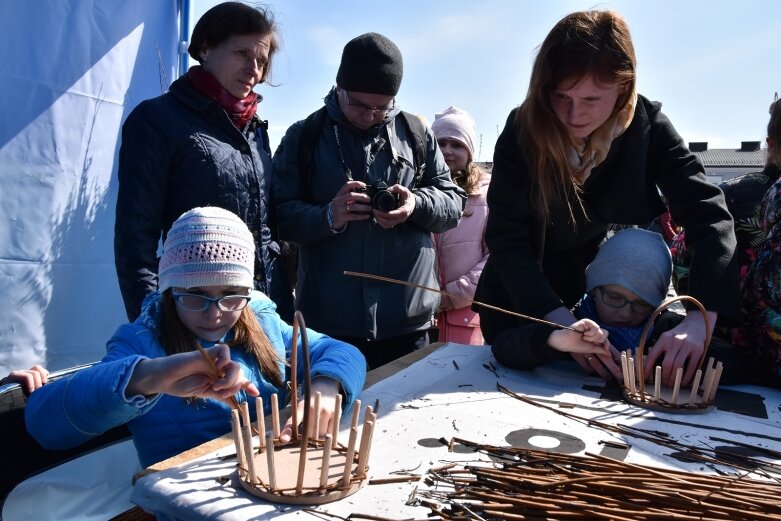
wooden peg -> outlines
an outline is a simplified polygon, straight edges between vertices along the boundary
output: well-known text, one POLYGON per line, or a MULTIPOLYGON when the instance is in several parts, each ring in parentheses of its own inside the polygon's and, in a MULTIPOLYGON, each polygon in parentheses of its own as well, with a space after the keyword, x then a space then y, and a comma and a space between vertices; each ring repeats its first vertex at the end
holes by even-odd
POLYGON ((242 475, 246 467, 245 463, 244 450, 239 415, 239 411, 236 409, 231 409, 231 421, 232 433, 236 450, 238 467, 240 476, 242 475))
POLYGON ((350 488, 352 469, 354 461, 356 443, 358 430, 357 426, 352 426, 350 429, 350 434, 342 478, 342 488, 350 488))
MULTIPOLYGON (((705 372, 702 379, 702 385, 703 391, 705 387, 710 385, 710 380, 712 380, 715 370, 715 361, 713 357, 709 357, 706 368, 705 372)), ((704 401, 708 398, 706 393, 703 397, 704 401)))
POLYGON ((711 402, 711 395, 716 393, 713 393, 713 387, 719 367, 723 367, 720 361, 719 363, 713 366, 713 368, 709 367, 710 373, 706 379, 703 390, 703 402, 711 402))
POLYGON ((694 406, 696 400, 698 396, 698 392, 699 386, 702 376, 702 370, 698 369, 695 374, 692 384, 690 396, 688 402, 688 406, 694 406))
MULTIPOLYGON (((364 466, 368 466, 368 464, 370 457, 373 438, 374 426, 376 426, 377 415, 374 413, 372 413, 370 419, 372 427, 368 435, 368 440, 366 448, 366 453, 365 457, 364 466)), ((365 468, 363 473, 365 475, 365 468)))
POLYGON ((636 378, 635 365, 635 361, 634 357, 628 357, 629 377, 629 386, 631 393, 636 394, 636 378))
POLYGON ((715 373, 711 387, 711 391, 707 401, 714 402, 716 393, 723 370, 723 366, 722 362, 718 362, 716 368, 715 373))
POLYGON ((251 425, 250 424, 249 409, 248 404, 246 401, 239 403, 239 408, 241 419, 241 423, 242 427, 251 425))
POLYGON ((370 421, 365 417, 363 427, 361 433, 360 448, 358 452, 358 465, 356 471, 357 477, 360 479, 364 479, 366 475, 367 460, 370 440, 373 432, 374 423, 370 421))
POLYGON ((312 431, 310 434, 310 438, 315 440, 319 439, 320 425, 320 412, 321 392, 317 392, 315 395, 314 404, 314 421, 312 427, 312 431))
POLYGON ((673 405, 677 406, 678 403, 678 399, 683 372, 683 368, 679 367, 676 371, 676 373, 673 390, 672 392, 671 401, 673 405))
POLYGON ((256 409, 256 424, 259 440, 259 452, 262 452, 265 446, 265 439, 266 435, 265 426, 265 419, 263 399, 262 396, 258 396, 255 401, 256 409))
POLYGON ((351 423, 351 427, 358 427, 360 413, 361 405, 361 400, 356 399, 353 406, 352 416, 351 423))
MULTIPOLYGON (((258 481, 254 462, 253 439, 251 427, 251 423, 247 420, 242 427, 242 431, 244 446, 244 452, 247 456, 246 460, 247 468, 247 479, 252 485, 258 481)), ((242 402, 243 409, 247 410, 247 402, 242 402)))
POLYGON ((273 434, 275 439, 279 439, 280 433, 279 406, 278 393, 271 394, 271 403, 272 425, 273 434))
POLYGON ((329 433, 324 436, 324 445, 322 453, 320 478, 319 485, 320 489, 322 489, 326 486, 330 467, 330 457, 332 446, 332 435, 329 433))
POLYGON ((627 353, 626 351, 621 351, 621 367, 622 371, 623 383, 624 387, 628 388, 629 384, 628 364, 627 353))
POLYGON ((333 447, 338 447, 338 439, 339 427, 341 419, 342 405, 342 397, 341 393, 336 395, 336 399, 334 409, 332 423, 332 429, 333 447))
POLYGON ((655 366, 654 383, 654 400, 658 402, 660 399, 661 394, 662 372, 662 367, 657 365, 655 366))
POLYGON ((266 435, 266 455, 269 481, 269 485, 272 491, 275 491, 277 487, 274 458, 274 434, 270 430, 266 435))

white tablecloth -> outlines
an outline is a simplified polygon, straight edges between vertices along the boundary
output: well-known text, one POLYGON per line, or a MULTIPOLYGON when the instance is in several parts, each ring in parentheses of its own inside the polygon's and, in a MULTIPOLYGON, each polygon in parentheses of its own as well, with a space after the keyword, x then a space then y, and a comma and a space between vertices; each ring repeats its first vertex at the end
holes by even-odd
MULTIPOLYGON (((629 462, 690 471, 715 472, 702 464, 684 463, 670 456, 670 449, 632 437, 621 437, 522 402, 496 390, 497 382, 512 390, 557 408, 564 403, 566 412, 605 423, 627 425, 668 433, 671 438, 694 444, 720 445, 712 436, 781 451, 781 393, 776 390, 747 386, 719 388, 716 410, 703 414, 676 414, 651 412, 625 403, 602 380, 584 375, 573 363, 562 363, 528 372, 505 369, 494 361, 489 348, 449 344, 409 367, 365 390, 361 396, 364 405, 380 402, 379 413, 371 454, 371 477, 389 477, 394 471, 407 470, 423 474, 427 468, 451 461, 462 461, 479 456, 461 451, 451 452, 436 439, 457 437, 485 444, 522 446, 572 453, 602 453, 629 462), (629 445, 628 451, 599 442, 614 441, 629 445)), ((310 517, 299 508, 266 503, 250 495, 225 476, 235 478, 235 460, 222 461, 219 457, 234 452, 230 447, 202 459, 142 478, 136 483, 131 500, 143 508, 172 519, 189 520, 203 519, 228 520, 266 519, 291 516, 310 517)), ((344 500, 315 508, 344 517, 354 512, 396 518, 427 517, 428 508, 404 505, 417 483, 368 485, 344 500)), ((340 441, 347 440, 343 431, 340 441)))

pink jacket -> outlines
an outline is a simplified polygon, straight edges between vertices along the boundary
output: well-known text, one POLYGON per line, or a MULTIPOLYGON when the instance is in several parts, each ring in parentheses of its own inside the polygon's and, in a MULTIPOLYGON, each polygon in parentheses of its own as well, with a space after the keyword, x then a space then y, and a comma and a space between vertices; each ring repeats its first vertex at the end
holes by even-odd
MULTIPOLYGON (((480 179, 477 192, 468 197, 464 213, 456 228, 435 236, 440 270, 440 288, 449 293, 472 300, 477 284, 488 257, 488 251, 484 238, 488 209, 486 198, 487 189, 490 181, 490 174, 485 174, 480 179)), ((442 302, 451 304, 455 309, 440 314, 438 321, 440 341, 478 345, 484 344, 479 323, 479 316, 471 310, 469 302, 442 295, 442 302)))

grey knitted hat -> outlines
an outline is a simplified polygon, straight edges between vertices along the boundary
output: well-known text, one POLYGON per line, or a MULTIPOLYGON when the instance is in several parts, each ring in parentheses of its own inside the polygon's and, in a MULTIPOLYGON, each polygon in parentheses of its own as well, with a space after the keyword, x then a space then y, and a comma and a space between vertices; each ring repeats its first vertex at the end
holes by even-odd
POLYGON ((394 96, 398 93, 403 75, 403 62, 401 53, 396 44, 386 37, 377 33, 366 33, 351 40, 344 47, 341 60, 336 79, 337 85, 343 89, 350 91, 394 96))
POLYGON ((669 287, 672 271, 672 261, 670 251, 660 234, 642 229, 630 228, 617 233, 602 245, 595 258, 586 269, 586 288, 588 292, 597 287, 612 284, 621 286, 633 292, 646 302, 657 308, 665 298, 669 287))

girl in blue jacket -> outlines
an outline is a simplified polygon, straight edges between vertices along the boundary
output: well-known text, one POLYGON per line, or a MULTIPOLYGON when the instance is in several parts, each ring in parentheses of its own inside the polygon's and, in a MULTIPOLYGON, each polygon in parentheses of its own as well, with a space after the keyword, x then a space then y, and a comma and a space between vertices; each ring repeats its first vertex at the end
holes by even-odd
MULTIPOLYGON (((278 392, 281 404, 288 401, 286 382, 290 375, 285 361, 291 354, 292 327, 280 319, 270 298, 253 290, 255 251, 253 236, 242 220, 232 213, 215 206, 190 210, 176 220, 166 238, 159 264, 159 290, 147 296, 137 321, 121 326, 107 344, 107 354, 100 363, 45 386, 31 395, 25 413, 27 429, 42 446, 55 450, 72 447, 126 422, 132 434, 141 462, 145 467, 229 432, 231 396, 240 402, 261 395, 269 414, 270 395, 278 392), (224 376, 214 380, 211 366, 194 345, 199 341, 224 376)), ((366 361, 355 347, 309 330, 312 393, 321 392, 319 437, 328 432, 337 394, 341 393, 348 410, 364 384, 366 361)), ((291 427, 289 420, 281 435, 283 442, 290 439, 291 427)))

